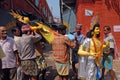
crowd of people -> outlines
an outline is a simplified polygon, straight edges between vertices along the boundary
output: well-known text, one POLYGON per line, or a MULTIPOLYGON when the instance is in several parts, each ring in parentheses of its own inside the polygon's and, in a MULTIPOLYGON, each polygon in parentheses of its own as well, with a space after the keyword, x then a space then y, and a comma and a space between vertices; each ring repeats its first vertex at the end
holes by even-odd
MULTIPOLYGON (((51 44, 52 44, 52 47, 54 62, 59 78, 59 80, 69 80, 69 76, 70 66, 72 64, 73 75, 72 79, 75 80, 105 80, 104 75, 105 69, 108 69, 111 77, 111 80, 114 80, 115 75, 113 69, 113 60, 115 53, 115 41, 113 35, 112 35, 110 26, 104 26, 104 32, 105 36, 103 40, 104 41, 101 41, 100 36, 100 24, 96 23, 90 31, 84 35, 81 32, 82 28, 82 24, 76 24, 75 28, 75 32, 70 35, 66 34, 66 26, 62 25, 57 26, 57 30, 53 40, 51 44), (76 67, 76 63, 78 63, 78 70, 76 67), (69 62, 73 61, 72 62, 72 63, 69 62), (72 60, 71 58, 72 55, 72 60)), ((6 27, 4 26, 0 26, 0 80, 39 80, 39 76, 41 72, 42 74, 42 80, 45 80, 45 77, 47 64, 45 61, 45 59, 41 49, 42 45, 41 44, 42 36, 39 30, 31 30, 30 25, 26 24, 25 24, 20 28, 16 27, 11 30, 14 36, 14 38, 8 36, 6 27)))

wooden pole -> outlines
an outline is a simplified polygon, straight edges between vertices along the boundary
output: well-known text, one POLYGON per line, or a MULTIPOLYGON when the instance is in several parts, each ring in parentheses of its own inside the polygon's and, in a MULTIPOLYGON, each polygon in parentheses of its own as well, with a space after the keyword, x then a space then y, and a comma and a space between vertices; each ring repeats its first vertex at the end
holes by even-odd
POLYGON ((63 9, 62 0, 58 0, 61 2, 59 2, 60 6, 60 12, 61 24, 63 24, 63 15, 62 17, 63 13, 63 9))

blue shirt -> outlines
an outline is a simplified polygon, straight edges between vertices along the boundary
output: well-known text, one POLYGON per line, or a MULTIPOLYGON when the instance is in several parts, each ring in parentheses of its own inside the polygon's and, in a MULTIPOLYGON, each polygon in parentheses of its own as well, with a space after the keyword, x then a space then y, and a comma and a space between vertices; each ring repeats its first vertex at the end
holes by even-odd
POLYGON ((82 44, 85 38, 86 37, 82 34, 78 35, 77 33, 78 32, 74 33, 74 35, 76 39, 76 46, 75 50, 78 50, 80 45, 79 44, 79 43, 82 44))

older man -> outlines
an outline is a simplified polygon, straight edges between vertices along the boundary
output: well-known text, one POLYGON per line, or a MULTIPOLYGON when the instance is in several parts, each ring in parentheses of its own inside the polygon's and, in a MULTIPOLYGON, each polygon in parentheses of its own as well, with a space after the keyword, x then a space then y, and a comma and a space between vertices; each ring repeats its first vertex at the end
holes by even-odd
POLYGON ((75 49, 72 50, 72 68, 74 73, 74 77, 72 78, 77 78, 77 73, 76 69, 75 64, 78 63, 78 54, 77 54, 79 47, 83 42, 85 38, 83 34, 81 32, 82 28, 82 24, 77 24, 75 28, 76 30, 74 34, 76 42, 76 46, 75 49))
POLYGON ((1 80, 16 80, 16 72, 17 68, 16 70, 16 64, 18 64, 18 55, 17 48, 13 39, 13 38, 7 36, 7 30, 5 26, 0 26, 0 44, 2 48, 4 53, 5 53, 6 56, 3 58, 2 59, 2 70, 3 78, 2 76, 1 80))

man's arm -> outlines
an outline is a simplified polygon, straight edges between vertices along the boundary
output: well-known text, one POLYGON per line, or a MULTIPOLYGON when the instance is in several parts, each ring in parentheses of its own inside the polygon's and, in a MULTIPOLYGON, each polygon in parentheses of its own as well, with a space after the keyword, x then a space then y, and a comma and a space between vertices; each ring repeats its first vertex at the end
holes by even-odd
POLYGON ((0 58, 0 72, 2 68, 2 60, 0 58))
POLYGON ((17 68, 20 64, 19 59, 20 59, 18 53, 17 49, 16 51, 15 49, 14 53, 16 57, 16 66, 17 68))
POLYGON ((69 40, 65 35, 65 42, 69 47, 74 49, 76 45, 75 43, 77 42, 74 40, 69 40))
POLYGON ((109 54, 114 53, 114 48, 111 48, 105 53, 109 54))

